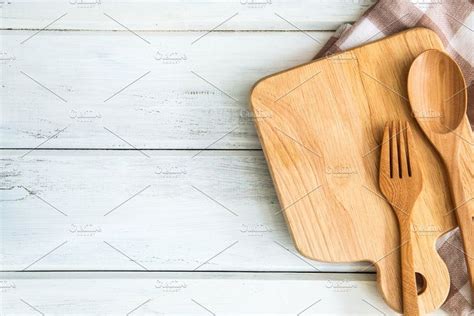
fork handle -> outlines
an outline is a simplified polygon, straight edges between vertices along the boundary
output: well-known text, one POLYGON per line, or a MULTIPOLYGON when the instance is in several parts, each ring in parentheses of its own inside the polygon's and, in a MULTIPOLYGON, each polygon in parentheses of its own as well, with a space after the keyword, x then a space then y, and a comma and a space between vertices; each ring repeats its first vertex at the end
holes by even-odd
POLYGON ((404 315, 420 315, 418 303, 418 295, 414 263, 411 232, 411 222, 409 217, 399 218, 401 245, 401 264, 402 286, 403 311, 404 315))

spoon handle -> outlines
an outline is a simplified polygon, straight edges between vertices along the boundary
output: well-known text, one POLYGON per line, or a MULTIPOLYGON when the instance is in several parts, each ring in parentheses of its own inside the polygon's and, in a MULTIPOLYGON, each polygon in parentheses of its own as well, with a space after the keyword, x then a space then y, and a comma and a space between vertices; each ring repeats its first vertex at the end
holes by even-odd
POLYGON ((466 260, 467 269, 471 286, 472 297, 474 302, 474 162, 474 147, 472 146, 474 139, 471 128, 466 117, 464 125, 463 123, 450 143, 456 143, 455 150, 451 152, 443 152, 442 155, 448 171, 454 205, 453 211, 455 212, 464 247, 464 256, 466 260))
POLYGON ((468 270, 469 278, 474 300, 474 164, 472 160, 474 159, 474 151, 469 144, 461 144, 457 155, 452 163, 448 164, 448 168, 451 185, 457 220, 460 230, 464 248, 464 254, 468 270))
MULTIPOLYGON (((474 232, 474 207, 467 204, 464 204, 456 210, 457 219, 461 234, 464 246, 464 254, 467 266, 473 300, 474 300, 474 232)), ((471 198, 471 205, 474 203, 471 198)))

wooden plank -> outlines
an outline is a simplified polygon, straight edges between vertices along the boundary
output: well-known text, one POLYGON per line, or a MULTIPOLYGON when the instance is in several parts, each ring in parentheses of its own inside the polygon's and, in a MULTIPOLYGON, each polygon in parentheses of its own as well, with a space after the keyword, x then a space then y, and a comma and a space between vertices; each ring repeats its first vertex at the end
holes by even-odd
POLYGON ((126 27, 133 30, 210 30, 216 28, 216 30, 294 30, 298 28, 309 30, 335 30, 341 23, 352 22, 364 12, 374 0, 365 0, 357 1, 349 0, 295 1, 283 0, 279 1, 265 0, 215 1, 116 1, 112 2, 96 0, 78 0, 62 1, 2 1, 2 18, 3 28, 23 29, 40 29, 54 21, 64 14, 68 14, 51 25, 49 29, 88 30, 117 30, 122 31, 126 27), (288 22, 274 14, 276 13, 288 20, 288 22))
MULTIPOLYGON (((302 33, 267 33, 263 32, 210 34, 194 44, 200 33, 149 33, 145 37, 153 44, 149 45, 130 33, 90 32, 43 32, 21 44, 31 33, 24 31, 3 31, 2 36, 2 48, 5 53, 1 64, 2 72, 0 95, 2 112, 0 148, 32 148, 42 144, 41 148, 164 148, 172 149, 219 148, 260 148, 247 102, 250 88, 261 77, 310 60, 322 45, 302 33)), ((324 43, 329 33, 314 32, 310 35, 324 43)))
POLYGON ((261 151, 112 151, 36 150, 31 152, 19 150, 11 151, 1 150, 2 180, 0 202, 2 230, 2 255, 0 265, 3 270, 198 270, 263 271, 373 271, 367 263, 333 265, 304 259, 295 250, 280 211, 271 180, 261 151))
POLYGON ((2 314, 9 315, 43 313, 47 315, 122 315, 133 312, 133 315, 154 315, 158 314, 175 315, 295 315, 299 313, 306 315, 324 314, 395 315, 387 306, 377 293, 374 275, 299 273, 177 273, 73 273, 64 272, 60 273, 1 273, 2 299, 2 314))

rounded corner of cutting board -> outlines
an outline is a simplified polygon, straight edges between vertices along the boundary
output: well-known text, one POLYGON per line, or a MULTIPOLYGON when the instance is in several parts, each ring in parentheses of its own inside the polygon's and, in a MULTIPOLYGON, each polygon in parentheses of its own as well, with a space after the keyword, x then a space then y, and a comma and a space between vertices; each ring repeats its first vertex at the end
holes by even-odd
MULTIPOLYGON (((433 35, 437 37, 439 36, 432 30, 428 28, 424 27, 413 27, 408 29, 401 33, 407 33, 405 34, 414 33, 430 33, 430 35, 433 35)), ((398 34, 393 34, 396 35, 398 34)))
MULTIPOLYGON (((428 37, 434 42, 437 44, 433 46, 438 46, 439 49, 444 51, 444 46, 442 41, 436 32, 428 28, 422 27, 414 27, 416 28, 412 28, 405 31, 404 34, 406 37, 411 36, 415 36, 428 37)), ((430 49, 435 49, 434 47, 430 49)))
POLYGON ((250 91, 250 102, 252 107, 254 107, 256 103, 255 101, 258 97, 259 95, 266 94, 267 89, 270 84, 269 82, 275 77, 276 77, 286 72, 288 72, 295 68, 301 67, 303 65, 300 65, 295 67, 271 74, 260 79, 256 82, 254 84, 251 88, 250 91))
POLYGON ((258 95, 263 92, 261 92, 263 84, 270 76, 268 76, 259 80, 254 84, 250 90, 249 101, 250 99, 250 107, 251 109, 255 109, 256 106, 258 95))

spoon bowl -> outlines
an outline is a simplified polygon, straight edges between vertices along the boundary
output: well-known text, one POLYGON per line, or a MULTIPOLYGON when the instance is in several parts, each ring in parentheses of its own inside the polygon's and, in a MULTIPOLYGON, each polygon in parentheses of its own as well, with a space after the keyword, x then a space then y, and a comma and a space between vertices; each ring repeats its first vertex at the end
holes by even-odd
POLYGON ((415 59, 410 69, 408 79, 408 93, 414 116, 424 131, 428 131, 440 134, 445 134, 455 130, 460 126, 466 113, 467 105, 467 97, 466 84, 460 68, 452 58, 442 51, 436 50, 427 50, 415 59))

